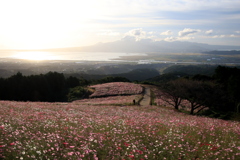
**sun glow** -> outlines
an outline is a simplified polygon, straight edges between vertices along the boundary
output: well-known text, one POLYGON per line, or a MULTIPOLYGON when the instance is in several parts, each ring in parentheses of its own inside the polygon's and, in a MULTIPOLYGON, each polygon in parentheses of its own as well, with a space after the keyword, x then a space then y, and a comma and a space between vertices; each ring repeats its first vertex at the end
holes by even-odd
MULTIPOLYGON (((0 19, 1 23, 0 30, 0 44, 3 36, 5 39, 4 44, 10 48, 15 49, 40 49, 59 48, 79 46, 85 43, 89 43, 86 39, 86 35, 88 30, 92 27, 96 27, 95 23, 91 21, 98 19, 98 15, 100 15, 104 11, 101 6, 101 2, 96 1, 96 3, 84 2, 76 0, 68 1, 60 1, 54 0, 50 1, 44 0, 35 2, 30 0, 25 0, 21 1, 15 1, 14 6, 12 2, 4 1, 4 3, 0 2, 0 19)), ((39 56, 26 55, 26 57, 30 57, 34 58, 39 56)), ((39 57, 38 59, 43 59, 39 57)))
POLYGON ((57 58, 58 57, 50 54, 51 53, 45 52, 31 51, 28 51, 24 52, 19 52, 11 57, 17 59, 33 60, 56 60, 57 58))

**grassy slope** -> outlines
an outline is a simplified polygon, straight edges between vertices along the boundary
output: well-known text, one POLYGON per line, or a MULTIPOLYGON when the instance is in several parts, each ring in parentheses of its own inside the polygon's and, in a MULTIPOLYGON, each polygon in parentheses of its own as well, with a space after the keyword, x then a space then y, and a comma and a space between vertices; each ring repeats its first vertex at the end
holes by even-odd
MULTIPOLYGON (((240 122, 227 121, 203 117, 192 116, 181 113, 165 107, 150 106, 146 107, 132 106, 113 106, 114 100, 111 101, 105 98, 90 99, 84 102, 80 101, 69 103, 20 102, 0 101, 0 158, 9 159, 94 159, 218 159, 238 159, 240 150, 239 146, 240 122)), ((128 101, 126 97, 121 99, 117 99, 118 104, 119 103, 128 101)), ((129 101, 133 100, 130 97, 129 101)))

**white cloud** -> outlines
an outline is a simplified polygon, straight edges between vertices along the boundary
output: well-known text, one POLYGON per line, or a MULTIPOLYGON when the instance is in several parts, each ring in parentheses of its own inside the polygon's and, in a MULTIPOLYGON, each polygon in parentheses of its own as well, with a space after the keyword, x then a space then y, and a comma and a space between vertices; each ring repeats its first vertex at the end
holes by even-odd
POLYGON ((171 42, 176 41, 185 41, 190 40, 195 38, 193 37, 168 37, 163 40, 165 41, 171 42))
POLYGON ((159 34, 162 35, 172 35, 174 33, 172 31, 168 30, 159 34))
POLYGON ((127 41, 134 41, 132 40, 137 41, 156 41, 158 38, 159 33, 152 31, 147 32, 145 31, 141 28, 136 28, 138 29, 133 29, 127 32, 122 39, 122 40, 127 41))
POLYGON ((181 41, 185 41, 195 39, 195 37, 178 37, 178 40, 181 41))
POLYGON ((136 38, 132 36, 125 36, 120 40, 125 41, 136 41, 136 38))
POLYGON ((142 39, 145 39, 147 34, 145 31, 144 32, 142 28, 137 28, 139 29, 133 29, 126 33, 125 36, 126 37, 134 37, 136 41, 138 41, 142 39))
POLYGON ((131 36, 138 37, 147 35, 146 34, 146 32, 141 29, 143 28, 137 28, 139 29, 134 29, 129 31, 127 34, 131 36))
POLYGON ((172 42, 177 40, 177 38, 175 37, 168 37, 163 40, 165 41, 172 42))
POLYGON ((178 35, 181 36, 186 36, 195 34, 199 32, 200 32, 202 31, 198 29, 194 29, 186 28, 183 30, 178 32, 178 35))
POLYGON ((236 33, 240 33, 240 31, 235 31, 236 33))
POLYGON ((153 35, 155 33, 152 31, 150 32, 148 32, 148 34, 153 35))
POLYGON ((217 35, 210 37, 213 38, 225 38, 229 37, 232 38, 240 38, 240 35, 232 34, 230 35, 217 35))
POLYGON ((209 35, 213 33, 213 30, 209 30, 205 32, 208 36, 209 35))
POLYGON ((240 35, 232 34, 230 35, 226 35, 223 37, 222 38, 226 37, 235 38, 239 38, 240 36, 240 35))
POLYGON ((216 35, 211 38, 223 38, 227 36, 225 35, 216 35))

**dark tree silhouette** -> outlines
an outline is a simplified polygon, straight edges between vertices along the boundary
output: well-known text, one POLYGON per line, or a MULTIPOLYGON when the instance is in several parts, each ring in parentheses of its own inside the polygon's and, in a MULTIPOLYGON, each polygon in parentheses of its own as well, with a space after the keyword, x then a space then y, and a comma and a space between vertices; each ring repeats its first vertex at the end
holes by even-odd
POLYGON ((161 87, 160 87, 162 91, 162 96, 161 96, 163 101, 167 102, 168 104, 172 106, 176 109, 178 110, 181 103, 183 99, 182 98, 182 92, 184 92, 182 88, 182 83, 183 79, 179 79, 171 81, 170 81, 161 85, 161 87))
POLYGON ((214 98, 215 94, 215 84, 211 82, 207 82, 199 81, 189 79, 179 78, 181 79, 174 80, 167 83, 162 87, 163 95, 163 100, 170 104, 170 105, 174 106, 175 109, 179 109, 179 107, 181 104, 183 100, 187 100, 189 102, 190 106, 190 114, 194 114, 196 111, 199 112, 205 108, 213 107, 215 102, 216 98, 214 98))

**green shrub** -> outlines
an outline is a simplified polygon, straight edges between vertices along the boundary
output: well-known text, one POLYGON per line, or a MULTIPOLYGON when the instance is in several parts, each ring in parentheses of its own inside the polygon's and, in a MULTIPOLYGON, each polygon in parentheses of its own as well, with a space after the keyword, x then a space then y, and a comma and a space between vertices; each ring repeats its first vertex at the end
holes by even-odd
POLYGON ((85 87, 78 86, 77 87, 71 88, 67 96, 68 97, 68 101, 70 102, 76 100, 78 100, 84 98, 87 94, 87 89, 83 88, 85 87))

